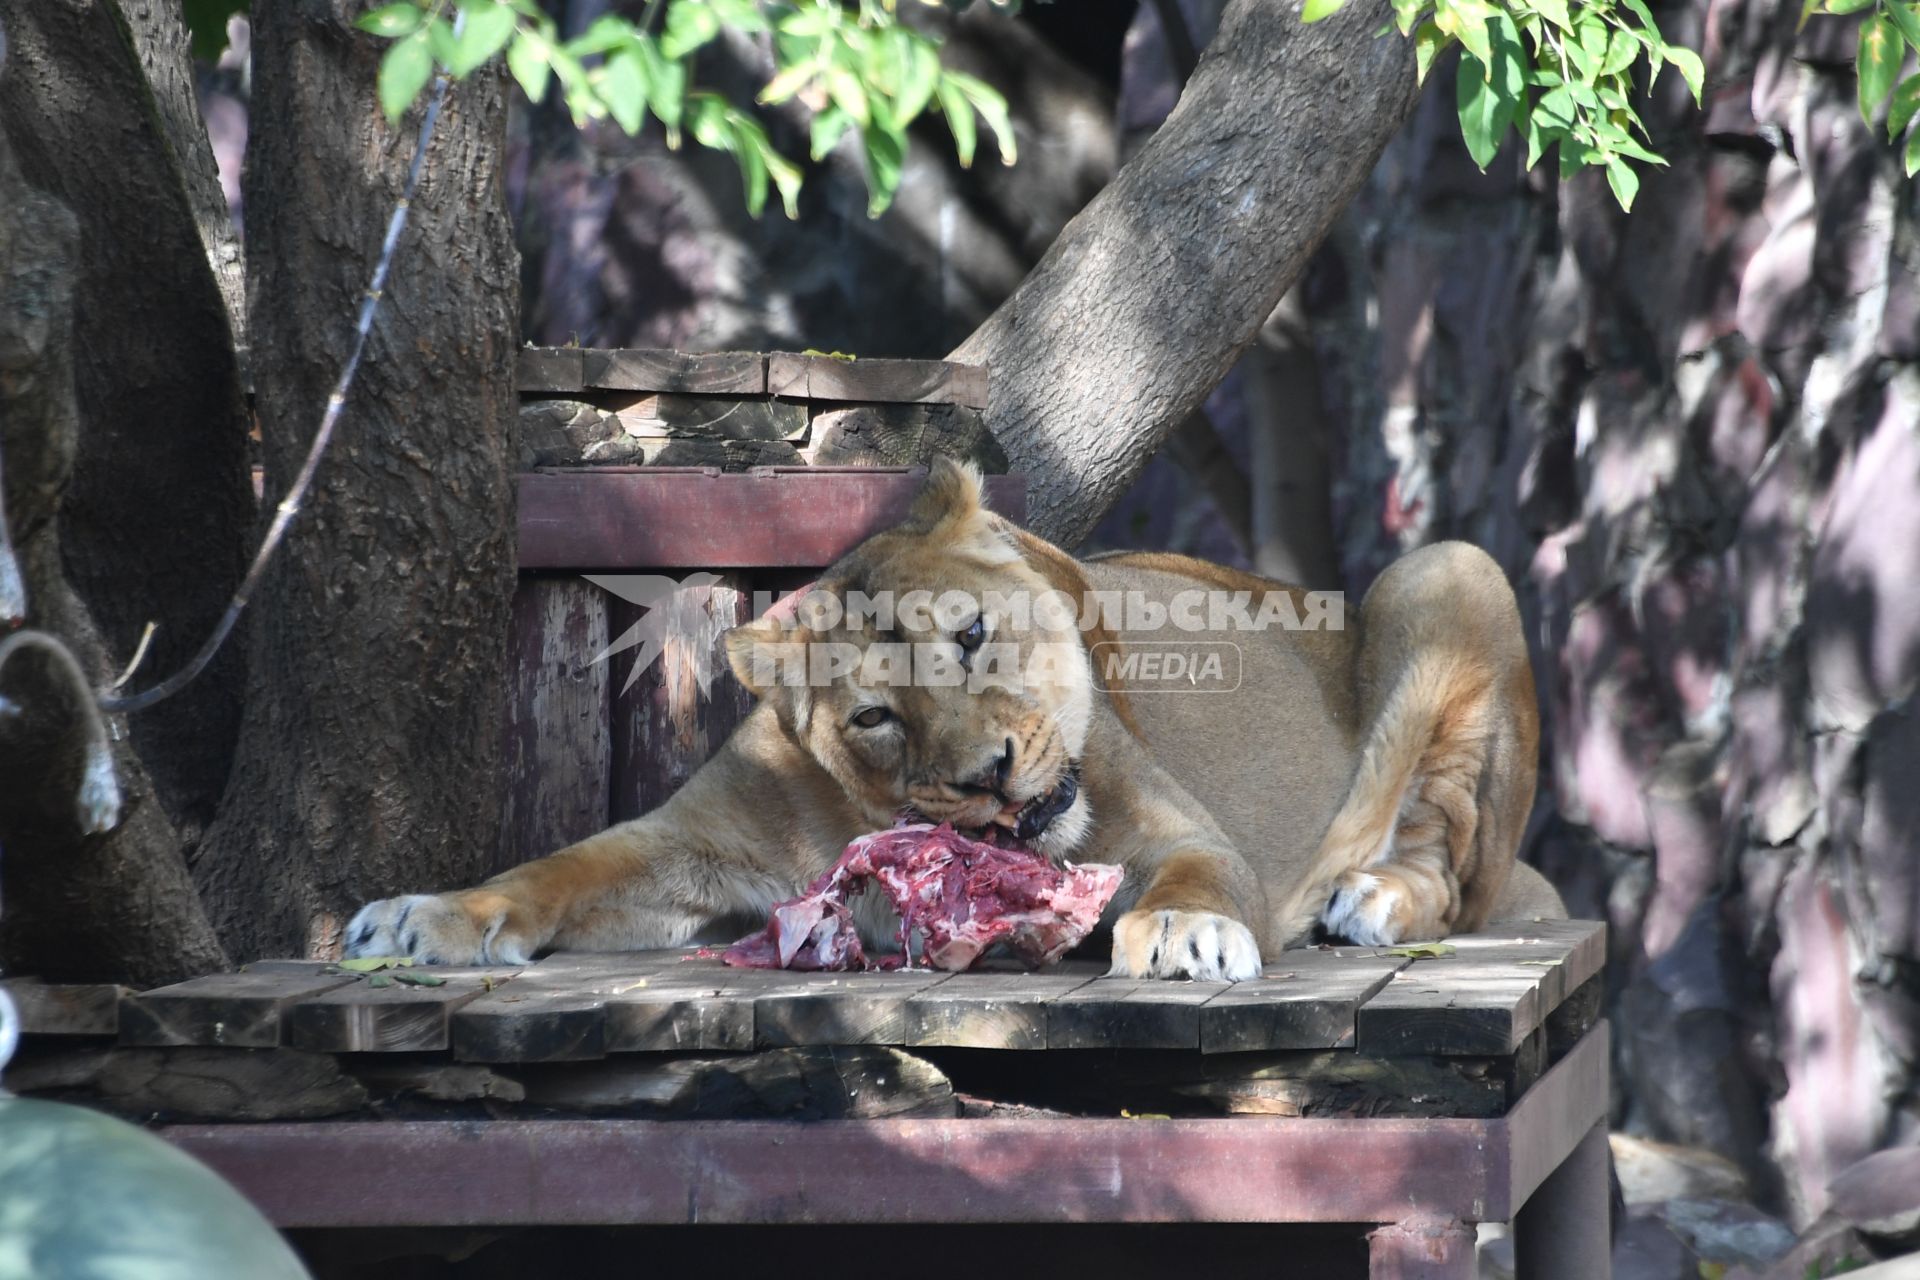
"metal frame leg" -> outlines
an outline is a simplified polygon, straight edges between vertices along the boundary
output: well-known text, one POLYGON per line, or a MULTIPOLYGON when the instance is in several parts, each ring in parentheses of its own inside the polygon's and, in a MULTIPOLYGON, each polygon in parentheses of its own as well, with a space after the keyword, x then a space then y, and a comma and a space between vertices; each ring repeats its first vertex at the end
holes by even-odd
POLYGON ((1611 1242, 1608 1133, 1604 1120, 1592 1128, 1557 1169, 1544 1180, 1513 1220, 1517 1280, 1611 1280, 1611 1242))
POLYGON ((1369 1234, 1369 1280, 1475 1280, 1477 1231, 1466 1223, 1447 1219, 1415 1219, 1379 1227, 1369 1234))

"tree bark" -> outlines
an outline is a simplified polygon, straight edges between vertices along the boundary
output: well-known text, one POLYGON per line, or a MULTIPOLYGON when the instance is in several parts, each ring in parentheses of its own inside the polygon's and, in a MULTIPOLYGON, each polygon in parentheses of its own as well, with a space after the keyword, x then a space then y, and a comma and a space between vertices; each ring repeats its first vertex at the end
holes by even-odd
MULTIPOLYGON (((0 965, 58 979, 109 979, 151 986, 224 966, 224 957, 196 897, 174 832, 120 726, 113 755, 123 799, 120 823, 102 834, 85 834, 76 818, 87 720, 93 713, 57 667, 37 652, 15 653, 0 679, 0 838, 5 918, 0 923, 0 965)), ((26 184, 14 162, 8 134, 0 130, 0 454, 5 460, 5 502, 23 581, 28 623, 63 640, 91 679, 104 678, 108 668, 97 630, 61 570, 60 511, 80 432, 74 390, 72 311, 81 235, 76 220, 58 201, 26 184)))
MULTIPOLYGON (((513 439, 518 264, 500 185, 505 109, 501 74, 491 69, 450 90, 360 375, 319 478, 256 604, 247 716, 231 786, 194 871, 212 918, 236 956, 329 952, 357 903, 404 890, 454 888, 491 865, 499 835, 499 792, 508 611, 514 582, 513 439)), ((382 43, 352 31, 352 0, 259 0, 253 8, 254 92, 246 188, 256 385, 270 498, 279 496, 303 456, 351 344, 352 327, 419 131, 419 108, 390 130, 378 113, 373 88, 382 43)))
MULTIPOLYGON (((186 177, 212 161, 203 129, 195 136, 191 82, 179 77, 150 88, 121 5, 111 0, 0 0, 11 48, 0 88, 0 112, 25 178, 71 210, 79 230, 72 355, 80 428, 62 545, 66 571, 94 619, 115 668, 130 658, 147 623, 159 624, 139 683, 170 671, 196 650, 239 581, 255 511, 246 469, 246 416, 226 313, 208 263, 186 177)), ((156 797, 181 835, 191 843, 210 820, 227 778, 239 724, 243 656, 237 646, 222 654, 201 680, 182 695, 130 721, 133 745, 151 774, 156 797)), ((142 22, 153 32, 180 25, 174 6, 147 4, 142 22)))
POLYGON ((1366 176, 1415 99, 1411 47, 1403 40, 1374 38, 1391 13, 1383 1, 1349 4, 1331 19, 1306 27, 1286 0, 1235 0, 1172 115, 1108 188, 1071 222, 1017 292, 950 357, 991 366, 994 381, 989 423, 1017 470, 1030 476, 1029 522, 1038 533, 1069 546, 1079 541, 1138 474, 1153 451, 1232 367, 1366 176))

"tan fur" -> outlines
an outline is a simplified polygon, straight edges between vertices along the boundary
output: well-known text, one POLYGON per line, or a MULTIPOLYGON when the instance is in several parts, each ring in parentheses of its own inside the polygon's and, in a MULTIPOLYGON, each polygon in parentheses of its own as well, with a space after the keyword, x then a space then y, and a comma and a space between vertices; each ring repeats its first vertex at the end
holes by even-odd
MULTIPOLYGON (((1019 629, 1010 618, 984 618, 992 643, 1015 646, 1025 664, 1048 645, 1073 656, 1056 677, 1013 690, 883 686, 846 673, 823 686, 785 685, 754 660, 772 645, 834 642, 871 657, 873 646, 907 641, 959 653, 955 635, 931 626, 827 623, 802 606, 792 618, 767 617, 728 634, 729 658, 761 702, 730 740, 660 809, 464 892, 391 899, 365 907, 347 929, 351 954, 409 953, 436 962, 518 962, 545 948, 637 949, 740 934, 831 864, 852 837, 888 824, 904 806, 969 828, 1003 820, 1023 801, 1050 793, 1077 763, 1081 797, 1036 842, 1048 857, 1120 863, 1127 875, 1109 912, 1116 974, 1244 978, 1320 920, 1368 943, 1436 936, 1507 915, 1563 915, 1549 885, 1513 859, 1532 799, 1538 734, 1531 677, 1512 593, 1492 560, 1469 546, 1445 544, 1416 551, 1388 570, 1341 629, 1257 631, 1187 638, 1233 644, 1242 684, 1230 693, 1133 686, 1117 697, 1095 686, 1087 653, 1166 642, 1166 635, 1080 619, 1019 629), (874 707, 889 716, 877 727, 856 720, 874 707)), ((1303 613, 1311 602, 1302 590, 1179 556, 1136 555, 1078 560, 984 511, 976 473, 943 463, 901 526, 868 540, 823 575, 816 588, 844 601, 856 592, 967 592, 1124 591, 1165 604, 1192 590, 1247 591, 1255 602, 1277 594, 1303 613)))

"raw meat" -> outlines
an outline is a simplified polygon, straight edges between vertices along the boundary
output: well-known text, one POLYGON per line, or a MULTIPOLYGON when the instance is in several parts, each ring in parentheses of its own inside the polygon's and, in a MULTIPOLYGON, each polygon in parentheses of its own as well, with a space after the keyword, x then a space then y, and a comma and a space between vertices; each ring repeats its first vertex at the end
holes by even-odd
POLYGON ((774 907, 767 928, 734 944, 723 954, 727 965, 801 970, 895 968, 919 960, 936 969, 967 970, 996 942, 1005 942, 1017 957, 1035 969, 1055 960, 1089 933, 1123 878, 1121 867, 1095 864, 1057 867, 1037 853, 972 840, 946 825, 915 824, 871 834, 852 841, 834 867, 813 882, 802 896, 774 907), (865 890, 869 881, 877 883, 900 915, 900 955, 869 959, 862 946, 846 899, 865 890))

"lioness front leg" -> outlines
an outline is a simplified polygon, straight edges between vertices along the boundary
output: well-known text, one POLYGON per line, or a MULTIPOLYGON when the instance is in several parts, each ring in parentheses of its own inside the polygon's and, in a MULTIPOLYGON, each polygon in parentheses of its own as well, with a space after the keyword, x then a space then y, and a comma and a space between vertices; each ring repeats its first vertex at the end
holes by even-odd
POLYGON ((1182 850, 1153 864, 1153 878, 1139 900, 1114 925, 1110 976, 1240 981, 1259 976, 1262 957, 1254 934, 1240 918, 1253 876, 1237 855, 1182 850))
POLYGON ((745 903, 710 900, 698 890, 726 885, 726 877, 684 875, 691 852, 665 844, 647 819, 609 830, 557 853, 516 867, 472 889, 432 895, 407 895, 373 902, 357 912, 344 934, 346 957, 405 955, 425 964, 521 964, 545 948, 561 946, 587 950, 622 950, 681 945, 702 926, 745 903))

